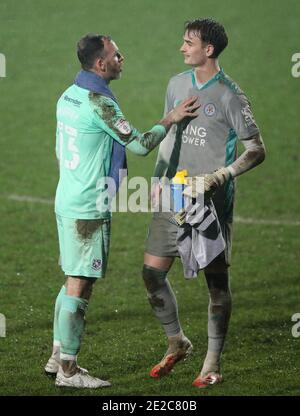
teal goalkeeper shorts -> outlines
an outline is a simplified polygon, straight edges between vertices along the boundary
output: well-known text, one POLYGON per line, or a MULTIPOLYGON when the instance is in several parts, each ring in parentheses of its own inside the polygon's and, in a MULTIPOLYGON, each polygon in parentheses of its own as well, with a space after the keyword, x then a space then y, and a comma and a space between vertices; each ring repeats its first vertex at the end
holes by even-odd
POLYGON ((56 215, 59 241, 60 255, 60 264, 63 271, 67 276, 80 276, 90 278, 101 278, 105 277, 108 259, 110 238, 110 220, 103 220, 99 219, 91 220, 77 220, 56 215))

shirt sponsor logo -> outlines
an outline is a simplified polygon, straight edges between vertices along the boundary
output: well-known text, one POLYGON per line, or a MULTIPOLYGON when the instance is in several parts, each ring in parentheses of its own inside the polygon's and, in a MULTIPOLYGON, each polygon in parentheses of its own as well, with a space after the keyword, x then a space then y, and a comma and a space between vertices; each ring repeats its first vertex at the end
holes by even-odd
POLYGON ((242 108, 241 112, 243 116, 247 127, 252 126, 250 125, 255 125, 255 121, 249 104, 242 108))
POLYGON ((130 134, 132 130, 129 123, 124 119, 118 119, 116 123, 114 125, 115 127, 121 134, 126 135, 130 135, 130 134))
POLYGON ((213 103, 209 103, 205 105, 204 110, 204 114, 209 117, 211 117, 215 115, 216 111, 216 107, 213 103))
POLYGON ((203 127, 194 126, 190 124, 187 127, 183 132, 182 135, 182 142, 186 144, 192 144, 196 146, 205 146, 206 141, 205 138, 207 135, 207 130, 203 127))
POLYGON ((79 107, 82 103, 82 102, 76 99, 71 98, 66 95, 64 96, 64 100, 69 102, 73 104, 77 107, 79 107))
POLYGON ((92 269, 98 271, 96 270, 100 270, 102 266, 102 260, 100 259, 94 259, 92 265, 92 269))

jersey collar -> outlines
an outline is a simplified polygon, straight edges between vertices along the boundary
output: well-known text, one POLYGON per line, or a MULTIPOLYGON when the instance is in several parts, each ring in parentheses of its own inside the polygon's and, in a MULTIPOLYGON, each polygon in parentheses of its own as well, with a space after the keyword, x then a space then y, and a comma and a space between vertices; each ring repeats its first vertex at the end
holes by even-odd
POLYGON ((223 68, 220 68, 220 70, 214 77, 209 80, 204 84, 200 86, 199 85, 196 78, 195 71, 196 70, 192 70, 191 74, 192 78, 192 83, 194 88, 198 90, 203 90, 214 84, 216 82, 222 77, 223 77, 224 73, 223 68))
POLYGON ((75 81, 74 79, 74 84, 80 87, 88 90, 95 93, 101 94, 107 96, 113 100, 113 101, 117 102, 116 98, 115 97, 109 87, 107 81, 100 76, 93 72, 84 70, 81 70, 76 76, 75 81))

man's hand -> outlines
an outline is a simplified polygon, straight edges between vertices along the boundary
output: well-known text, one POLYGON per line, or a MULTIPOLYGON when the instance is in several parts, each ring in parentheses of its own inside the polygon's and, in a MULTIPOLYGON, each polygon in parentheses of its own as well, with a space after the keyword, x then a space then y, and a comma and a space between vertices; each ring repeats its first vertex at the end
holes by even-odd
POLYGON ((173 110, 168 113, 167 117, 170 117, 171 122, 174 123, 178 123, 184 119, 186 117, 192 118, 196 118, 199 114, 194 112, 201 106, 198 102, 195 101, 199 98, 194 96, 186 99, 180 104, 173 109, 173 110))
POLYGON ((187 120, 195 118, 199 115, 195 112, 201 105, 197 101, 198 97, 194 96, 186 99, 167 114, 165 118, 160 121, 159 124, 163 125, 166 129, 167 132, 173 124, 181 121, 186 118, 187 120))
POLYGON ((191 198, 196 198, 200 193, 204 193, 205 199, 209 199, 219 187, 221 187, 231 176, 230 172, 229 172, 228 168, 223 167, 210 174, 201 175, 189 178, 187 178, 187 184, 190 185, 183 190, 183 195, 187 196, 191 198), (200 182, 203 181, 203 184, 200 182))

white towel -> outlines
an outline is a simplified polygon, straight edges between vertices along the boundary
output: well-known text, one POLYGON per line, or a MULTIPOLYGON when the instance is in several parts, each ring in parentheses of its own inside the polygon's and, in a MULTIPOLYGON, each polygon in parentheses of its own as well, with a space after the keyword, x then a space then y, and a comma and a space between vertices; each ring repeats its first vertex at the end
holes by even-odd
POLYGON ((186 215, 184 224, 178 228, 177 239, 177 247, 180 255, 184 270, 184 275, 187 279, 197 277, 198 272, 210 264, 225 248, 225 243, 213 202, 209 199, 202 208, 198 203, 187 206, 186 211, 186 215))

